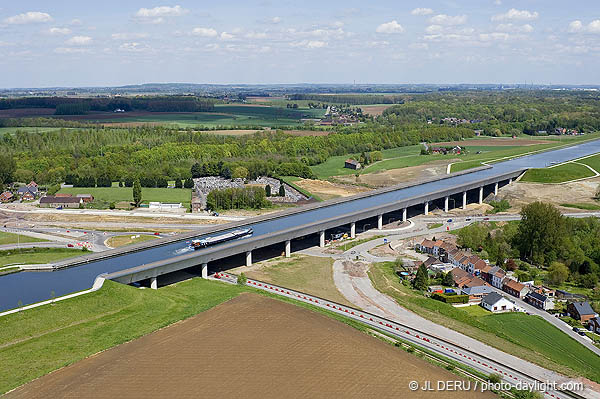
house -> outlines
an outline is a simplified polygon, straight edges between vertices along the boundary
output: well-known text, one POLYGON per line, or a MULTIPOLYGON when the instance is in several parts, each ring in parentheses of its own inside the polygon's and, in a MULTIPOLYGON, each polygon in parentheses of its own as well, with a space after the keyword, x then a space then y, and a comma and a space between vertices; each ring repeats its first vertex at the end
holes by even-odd
POLYGON ((345 161, 344 168, 347 168, 357 170, 361 168, 361 163, 353 159, 348 159, 345 161))
POLYGON ((6 191, 1 194, 0 195, 0 202, 4 203, 13 201, 14 200, 14 196, 11 191, 6 191))
POLYGON ((37 186, 22 186, 24 187, 20 187, 17 191, 17 195, 22 198, 26 193, 29 193, 34 198, 38 195, 38 191, 37 186))
POLYGON ((525 301, 533 306, 543 310, 548 310, 554 308, 554 304, 552 300, 547 296, 534 291, 530 291, 532 292, 527 293, 524 299, 525 301))
POLYGON ((588 327, 589 330, 598 334, 600 334, 600 317, 594 317, 589 320, 588 327))
POLYGON ((94 197, 90 194, 77 194, 76 197, 78 198, 82 198, 84 203, 89 203, 93 201, 94 199, 94 197))
POLYGON ((598 316, 591 307, 588 301, 584 302, 572 302, 567 305, 567 312, 569 316, 575 319, 579 320, 583 323, 588 321, 593 318, 598 316))
POLYGON ((53 207, 58 208, 56 207, 69 208, 78 208, 83 202, 83 198, 73 197, 65 197, 49 196, 45 196, 40 199, 40 207, 53 207))
POLYGON ((471 275, 463 269, 456 267, 449 272, 453 274, 452 275, 455 285, 456 286, 461 289, 479 286, 483 286, 487 285, 486 282, 479 278, 471 275))
POLYGON ((433 254, 433 252, 434 242, 430 240, 426 239, 421 243, 416 245, 416 250, 420 251, 424 253, 433 254))
POLYGON ((35 200, 35 198, 34 194, 31 193, 31 191, 27 191, 21 196, 21 200, 24 201, 31 201, 35 200))
POLYGON ((506 292, 511 295, 521 299, 525 297, 529 290, 524 284, 522 284, 515 280, 509 278, 505 278, 503 282, 502 290, 506 292))
POLYGON ((502 289, 503 283, 502 283, 506 275, 505 271, 501 268, 498 266, 493 266, 486 274, 487 278, 486 279, 491 285, 499 289, 502 289))
POLYGON ((35 187, 36 189, 38 188, 38 184, 34 181, 32 180, 28 185, 27 183, 27 187, 35 187))
POLYGON ((469 295, 469 297, 476 299, 481 299, 485 296, 495 291, 493 289, 491 286, 487 285, 482 285, 478 286, 468 287, 462 288, 462 293, 465 295, 469 295))
POLYGON ((71 197, 74 195, 67 193, 56 193, 55 196, 58 197, 71 197))
POLYGON ((506 312, 515 310, 515 304, 507 298, 500 294, 496 292, 492 292, 484 297, 481 302, 481 306, 490 311, 494 313, 506 312))

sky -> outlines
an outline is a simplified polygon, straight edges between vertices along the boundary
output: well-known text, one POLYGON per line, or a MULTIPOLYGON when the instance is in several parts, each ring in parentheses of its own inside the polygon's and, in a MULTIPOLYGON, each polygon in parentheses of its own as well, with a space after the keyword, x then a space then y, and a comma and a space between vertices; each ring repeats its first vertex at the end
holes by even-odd
POLYGON ((73 1, 22 0, 0 2, 0 87, 107 86, 163 82, 230 84, 327 83, 393 84, 434 83, 440 84, 471 83, 600 84, 600 0, 475 0, 317 1, 261 0, 227 1, 183 0, 167 1, 133 0, 73 1))

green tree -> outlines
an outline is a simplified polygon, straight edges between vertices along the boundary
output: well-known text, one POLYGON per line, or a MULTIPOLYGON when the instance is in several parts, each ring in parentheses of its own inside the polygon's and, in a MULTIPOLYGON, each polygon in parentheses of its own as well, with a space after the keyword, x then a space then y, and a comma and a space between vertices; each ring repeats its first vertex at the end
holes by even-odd
POLYGON ((245 286, 247 282, 247 278, 245 274, 245 273, 242 272, 237 278, 237 284, 243 286, 245 286))
POLYGON ((414 288, 422 291, 426 290, 429 284, 429 280, 428 273, 427 269, 425 265, 421 264, 417 270, 416 274, 413 280, 413 286, 414 288))
POLYGON ((140 204, 142 200, 142 190, 141 185, 139 179, 136 179, 133 185, 133 200, 136 207, 138 207, 140 204))
POLYGON ((550 267, 548 268, 547 279, 550 284, 558 286, 566 281, 569 275, 569 270, 565 264, 557 261, 551 263, 550 267))
POLYGON ((272 191, 270 184, 267 184, 265 187, 265 192, 267 197, 270 197, 271 195, 271 189, 272 191))
POLYGON ((565 225, 564 218, 558 209, 551 204, 540 202, 534 202, 522 208, 520 221, 514 244, 519 250, 522 258, 527 259, 531 262, 546 265, 557 259, 558 252, 564 239, 565 225))
POLYGON ((280 184, 279 191, 279 196, 281 197, 285 197, 286 193, 285 192, 285 188, 284 184, 280 184))
MULTIPOLYGON (((0 184, 5 184, 13 182, 13 174, 16 169, 16 163, 13 157, 8 154, 4 153, 0 155, 0 184)), ((23 183, 30 183, 28 181, 23 183)))
POLYGON ((234 179, 238 178, 245 179, 248 177, 248 173, 249 173, 247 168, 240 166, 233 169, 231 177, 234 179))
POLYGON ((443 285, 452 287, 453 285, 454 287, 454 281, 453 277, 452 272, 449 272, 444 275, 442 282, 443 285))
POLYGON ((182 188, 183 186, 182 180, 180 178, 176 178, 175 181, 175 188, 182 188))
POLYGON ((192 179, 193 178, 187 178, 184 182, 184 188, 186 188, 190 189, 194 187, 194 183, 192 179))
POLYGON ((459 230, 457 235, 458 235, 457 243, 462 247, 470 248, 474 250, 477 250, 484 245, 484 241, 485 241, 488 235, 488 230, 485 226, 478 224, 472 224, 459 230))

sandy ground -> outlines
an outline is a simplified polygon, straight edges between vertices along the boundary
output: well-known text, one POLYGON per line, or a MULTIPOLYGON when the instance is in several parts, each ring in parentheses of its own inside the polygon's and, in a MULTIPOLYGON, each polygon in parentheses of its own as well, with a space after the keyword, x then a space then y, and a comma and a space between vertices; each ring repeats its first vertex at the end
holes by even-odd
POLYGON ((363 113, 369 115, 374 116, 378 116, 382 115, 383 111, 392 106, 392 104, 388 105, 369 105, 361 106, 360 108, 362 109, 363 113))
MULTIPOLYGON (((243 294, 223 304, 189 319, 91 357, 38 379, 6 395, 7 398, 89 397, 100 398, 160 398, 164 397, 245 398, 327 398, 333 397, 356 398, 372 397, 391 398, 431 398, 431 392, 410 392, 407 384, 412 380, 459 380, 456 375, 330 318, 303 308, 255 294, 243 294)), ((492 393, 466 392, 435 392, 435 398, 493 398, 492 393)))
MULTIPOLYGON (((340 197, 346 197, 370 190, 368 188, 357 186, 332 183, 328 181, 313 180, 307 179, 303 179, 295 182, 295 184, 308 191, 320 197, 324 200, 340 197)), ((352 178, 356 179, 353 175, 352 178)))
MULTIPOLYGON (((600 178, 594 178, 577 182, 562 184, 542 184, 518 182, 517 183, 502 187, 499 191, 499 198, 508 200, 514 209, 511 209, 512 212, 531 202, 540 201, 549 202, 558 205, 565 203, 587 203, 597 205, 599 204, 593 198, 600 184, 600 178)), ((571 208, 563 208, 564 211, 577 212, 577 209, 571 208)))
MULTIPOLYGON (((373 187, 385 187, 402 183, 436 177, 446 174, 447 166, 450 163, 456 161, 456 159, 445 159, 422 165, 397 169, 383 170, 377 172, 360 175, 358 182, 366 184, 373 187)), ((353 183, 357 181, 355 175, 346 175, 344 176, 337 176, 336 179, 346 182, 353 183)))
POLYGON ((473 140, 466 143, 463 141, 457 141, 434 143, 431 145, 436 146, 453 146, 457 145, 462 146, 474 146, 472 145, 481 146, 527 146, 537 144, 546 144, 550 141, 546 140, 524 139, 502 138, 491 138, 487 139, 483 139, 473 140))

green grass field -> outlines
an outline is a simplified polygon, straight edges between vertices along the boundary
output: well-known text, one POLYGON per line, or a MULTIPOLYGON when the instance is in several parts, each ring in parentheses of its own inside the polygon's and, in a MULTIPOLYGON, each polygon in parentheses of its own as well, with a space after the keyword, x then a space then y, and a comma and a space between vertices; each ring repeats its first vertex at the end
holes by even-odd
POLYGON ((600 210, 600 205, 585 203, 561 203, 560 206, 571 208, 586 210, 594 211, 596 210, 600 210))
MULTIPOLYGON (((119 202, 124 201, 129 202, 133 201, 133 192, 131 187, 115 187, 113 184, 113 187, 106 187, 84 188, 80 187, 66 188, 62 188, 58 193, 79 194, 92 194, 95 200, 107 202, 119 202)), ((142 188, 142 203, 153 202, 159 202, 182 203, 187 206, 191 201, 191 189, 159 188, 142 188)))
POLYGON ((498 315, 484 314, 475 309, 455 308, 449 304, 427 298, 421 294, 403 285, 395 274, 393 263, 380 263, 372 265, 368 273, 375 288, 393 298, 402 306, 428 319, 519 357, 528 360, 541 366, 571 376, 584 376, 596 382, 600 381, 600 358, 580 344, 541 318, 520 313, 514 313, 498 315))
POLYGON ((215 110, 211 112, 177 113, 154 113, 150 115, 135 116, 116 118, 104 118, 100 115, 96 122, 110 122, 129 123, 133 122, 144 123, 156 123, 173 124, 182 127, 209 126, 296 126, 302 124, 301 118, 321 118, 326 110, 305 108, 291 109, 283 107, 272 106, 234 105, 225 104, 215 106, 215 110))
POLYGON ((85 254, 82 250, 73 248, 21 248, 23 249, 8 250, 0 251, 0 267, 15 264, 41 264, 49 263, 85 254))
POLYGON ((72 130, 72 128, 48 127, 2 127, 0 130, 0 137, 6 134, 13 134, 17 132, 17 131, 21 131, 31 133, 40 133, 56 131, 63 129, 68 130, 72 130))
POLYGON ((587 165, 591 167, 595 170, 600 173, 600 153, 599 155, 595 155, 590 157, 579 160, 576 162, 581 163, 587 165))
POLYGON ((522 182, 545 183, 560 183, 582 178, 595 176, 593 172, 585 166, 574 163, 568 163, 566 164, 551 168, 529 169, 523 176, 520 181, 522 182))
POLYGON ((20 234, 9 233, 5 232, 0 232, 0 245, 3 245, 19 243, 44 242, 47 242, 47 240, 42 239, 28 236, 20 234))

